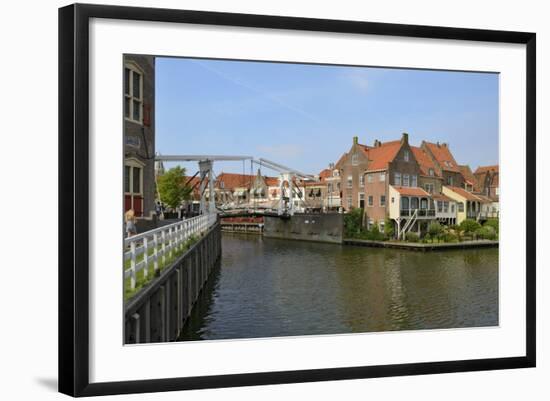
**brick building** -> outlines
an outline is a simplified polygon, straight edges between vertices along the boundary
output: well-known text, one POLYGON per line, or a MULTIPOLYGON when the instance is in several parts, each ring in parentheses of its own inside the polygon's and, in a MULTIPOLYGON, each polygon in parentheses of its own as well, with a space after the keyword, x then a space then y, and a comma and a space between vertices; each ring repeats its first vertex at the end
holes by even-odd
POLYGON ((155 80, 155 61, 154 56, 124 55, 124 128, 124 210, 134 209, 136 216, 141 217, 149 217, 154 213, 155 205, 155 165, 154 161, 155 149, 154 115, 155 109, 154 102, 155 80))

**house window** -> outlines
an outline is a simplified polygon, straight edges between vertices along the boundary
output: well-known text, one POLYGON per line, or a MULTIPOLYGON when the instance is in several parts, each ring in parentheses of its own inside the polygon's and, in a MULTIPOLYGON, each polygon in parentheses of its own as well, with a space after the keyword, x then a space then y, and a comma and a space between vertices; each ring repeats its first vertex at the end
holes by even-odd
POLYGON ((386 203, 386 196, 384 195, 380 195, 380 205, 381 207, 385 207, 386 203))
POLYGON ((409 161, 409 152, 410 151, 406 150, 404 152, 404 161, 407 162, 409 161))
POLYGON ((220 181, 220 188, 223 189, 224 189, 224 182, 222 181, 220 181))
POLYGON ((379 176, 379 180, 380 182, 384 182, 386 178, 386 174, 385 172, 381 172, 379 176))
POLYGON ((358 165, 358 156, 355 152, 352 156, 352 165, 354 166, 358 165))
POLYGON ((417 187, 417 175, 412 175, 411 178, 411 186, 413 187, 417 187))
POLYGON ((431 168, 428 170, 429 176, 434 176, 435 172, 434 174, 434 169, 431 168))
POLYGON ((408 174, 404 174, 403 177, 403 186, 408 187, 409 185, 409 176, 408 174))
POLYGON ((359 196, 359 206, 360 208, 364 208, 365 206, 365 195, 364 193, 360 193, 359 196))
POLYGON ((359 177, 359 185, 362 187, 364 187, 364 175, 361 174, 359 177))
POLYGON ((373 196, 371 195, 369 195, 368 198, 368 205, 369 207, 373 206, 374 202, 373 200, 373 196))
POLYGON ((421 208, 421 209, 425 210, 428 209, 428 199, 425 198, 421 198, 420 204, 421 208))
POLYGON ((130 193, 130 175, 131 167, 129 166, 125 166, 124 177, 124 192, 126 193, 130 193))
POLYGON ((425 183, 425 188, 426 192, 431 193, 429 194, 433 193, 434 189, 434 185, 433 184, 427 183, 426 185, 425 183))
POLYGON ((142 113, 143 95, 143 78, 141 73, 134 67, 127 65, 125 68, 124 84, 125 92, 125 99, 124 108, 125 118, 131 121, 141 124, 143 119, 142 113))
POLYGON ((367 174, 367 181, 368 183, 372 183, 373 181, 373 174, 367 174))
POLYGON ((394 185, 399 186, 401 186, 401 174, 399 173, 395 173, 394 176, 394 185))
POLYGON ((347 206, 349 210, 352 206, 352 195, 350 194, 348 195, 347 196, 347 206))
POLYGON ((460 212, 464 212, 464 204, 465 203, 461 202, 459 203, 458 204, 458 211, 460 212))
POLYGON ((352 176, 350 176, 352 175, 348 176, 347 181, 347 188, 352 188, 352 176))
POLYGON ((452 176, 448 176, 447 179, 447 185, 452 186, 453 186, 453 178, 452 176))
POLYGON ((419 201, 418 198, 414 197, 412 197, 411 200, 410 205, 411 203, 411 209, 418 209, 419 205, 419 201))
POLYGON ((328 185, 328 192, 331 193, 333 192, 333 185, 334 184, 330 183, 328 185))
POLYGON ((438 213, 442 213, 443 207, 443 202, 441 201, 437 201, 437 209, 438 213))
POLYGON ((449 209, 449 203, 448 201, 444 201, 443 203, 443 207, 444 213, 448 213, 449 209))

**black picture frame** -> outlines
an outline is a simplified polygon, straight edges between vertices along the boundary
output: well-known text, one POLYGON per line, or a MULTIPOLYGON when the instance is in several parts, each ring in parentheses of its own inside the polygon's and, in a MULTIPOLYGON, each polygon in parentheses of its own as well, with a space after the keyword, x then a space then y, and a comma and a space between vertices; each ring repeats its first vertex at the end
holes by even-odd
POLYGON ((76 4, 59 8, 59 280, 59 391, 72 396, 87 396, 273 384, 351 379, 534 367, 536 363, 536 317, 535 312, 536 250, 536 169, 535 149, 536 141, 536 34, 532 33, 364 22, 180 10, 76 4), (89 382, 89 265, 89 179, 89 119, 88 115, 89 99, 89 22, 91 18, 150 21, 212 25, 394 36, 525 44, 526 48, 526 181, 527 185, 526 202, 526 352, 524 356, 490 359, 460 360, 420 363, 288 371, 95 383, 89 382))

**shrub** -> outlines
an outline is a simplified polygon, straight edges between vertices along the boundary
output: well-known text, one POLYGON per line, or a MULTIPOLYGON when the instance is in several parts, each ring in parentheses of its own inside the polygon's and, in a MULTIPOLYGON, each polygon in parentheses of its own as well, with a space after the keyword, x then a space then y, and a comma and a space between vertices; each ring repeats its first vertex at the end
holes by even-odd
POLYGON ((467 234, 472 234, 476 232, 481 226, 477 221, 470 219, 465 219, 460 223, 459 228, 467 234))
POLYGON ((430 233, 428 233, 424 236, 423 241, 423 242, 427 243, 428 241, 433 242, 430 233))
POLYGON ((354 208, 344 215, 344 229, 346 236, 352 237, 360 234, 362 226, 363 209, 359 208, 354 208))
POLYGON ((491 227, 498 235, 499 229, 499 220, 497 219, 488 219, 483 226, 486 227, 491 227))
POLYGON ((406 235, 406 240, 409 242, 417 242, 419 241, 419 237, 417 233, 413 232, 407 232, 406 235))
POLYGON ((428 227, 428 232, 431 237, 435 238, 439 236, 443 231, 443 227, 441 226, 439 222, 435 221, 435 222, 430 223, 428 227))
POLYGON ((479 238, 483 239, 492 240, 496 239, 496 234, 495 229, 491 226, 483 226, 476 230, 476 236, 479 238))
POLYGON ((458 240, 458 236, 453 232, 451 231, 447 231, 442 234, 442 238, 444 242, 455 242, 458 240))
POLYGON ((384 234, 385 234, 387 238, 393 238, 394 234, 394 225, 392 219, 391 219, 388 217, 385 218, 384 229, 384 234))

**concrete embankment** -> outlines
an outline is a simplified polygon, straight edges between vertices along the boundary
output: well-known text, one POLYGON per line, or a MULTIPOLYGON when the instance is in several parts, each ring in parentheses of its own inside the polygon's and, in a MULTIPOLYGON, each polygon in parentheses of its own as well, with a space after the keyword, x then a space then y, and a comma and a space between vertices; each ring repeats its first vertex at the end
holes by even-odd
POLYGON ((331 213, 329 214, 296 214, 289 218, 284 218, 269 216, 264 216, 264 224, 263 235, 268 238, 279 238, 293 240, 299 240, 334 243, 342 243, 343 237, 343 214, 331 213))
POLYGON ((164 342, 176 340, 185 322, 191 313, 192 309, 212 270, 220 264, 221 248, 221 230, 219 222, 211 228, 207 233, 184 254, 174 261, 172 265, 161 272, 160 276, 143 289, 125 305, 125 344, 164 342))
POLYGON ((426 251, 442 250, 463 249, 477 248, 498 247, 500 242, 496 241, 486 240, 466 241, 453 243, 418 243, 389 241, 378 241, 354 239, 344 239, 343 242, 345 245, 349 245, 371 247, 402 249, 425 252, 426 251))

